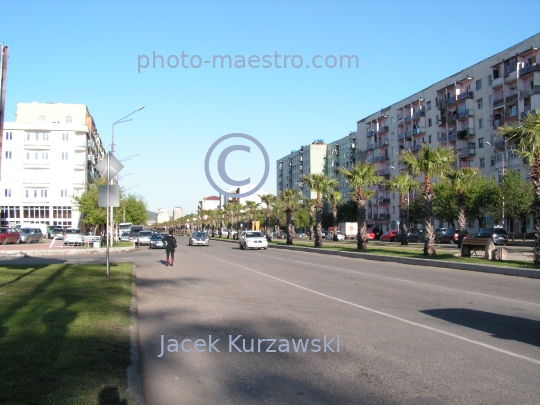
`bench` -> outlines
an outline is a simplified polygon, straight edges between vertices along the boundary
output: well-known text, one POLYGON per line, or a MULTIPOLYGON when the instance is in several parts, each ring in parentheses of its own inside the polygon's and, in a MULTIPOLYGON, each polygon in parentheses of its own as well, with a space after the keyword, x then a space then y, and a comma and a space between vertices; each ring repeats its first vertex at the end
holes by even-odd
POLYGON ((464 238, 462 242, 461 251, 461 257, 471 257, 471 253, 474 253, 475 257, 477 257, 477 251, 479 250, 486 251, 486 246, 488 243, 488 239, 491 240, 490 238, 464 238))

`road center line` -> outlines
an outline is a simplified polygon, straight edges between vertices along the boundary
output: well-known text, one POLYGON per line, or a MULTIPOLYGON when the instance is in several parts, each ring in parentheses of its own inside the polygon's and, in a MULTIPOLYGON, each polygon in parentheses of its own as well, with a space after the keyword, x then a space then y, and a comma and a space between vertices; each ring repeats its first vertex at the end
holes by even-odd
POLYGON ((289 285, 308 292, 342 303, 380 315, 392 319, 438 333, 464 341, 504 354, 533 363, 533 364, 540 365, 540 360, 535 359, 522 355, 503 349, 471 339, 439 329, 425 325, 399 317, 380 311, 354 303, 332 296, 313 290, 291 282, 263 273, 253 269, 206 254, 202 253, 201 254, 214 259, 252 272, 289 285))
POLYGON ((426 283, 417 282, 409 280, 374 274, 358 271, 323 265, 316 264, 300 261, 295 261, 295 263, 299 263, 308 265, 313 266, 348 272, 358 274, 398 281, 414 284, 426 286, 458 292, 493 298, 526 304, 537 306, 540 306, 540 304, 518 300, 486 294, 463 290, 456 289, 447 287, 444 287, 426 283))

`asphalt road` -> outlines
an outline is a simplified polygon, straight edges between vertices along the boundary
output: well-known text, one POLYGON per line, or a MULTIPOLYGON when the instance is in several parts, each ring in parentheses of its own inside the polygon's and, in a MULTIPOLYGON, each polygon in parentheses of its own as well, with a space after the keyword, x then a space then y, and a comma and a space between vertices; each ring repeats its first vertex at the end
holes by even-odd
MULTIPOLYGON (((133 261, 136 267, 140 354, 146 404, 540 404, 540 280, 426 267, 418 267, 274 249, 255 251, 241 251, 236 244, 213 242, 210 247, 187 247, 187 238, 180 238, 174 267, 164 267, 165 251, 142 249, 136 253, 111 255, 113 261, 133 261), (309 342, 305 353, 293 346, 300 340, 309 342), (316 339, 324 340, 332 342, 318 352, 316 339), (214 350, 208 352, 208 339, 214 342, 214 350), (250 348, 254 338, 254 352, 245 352, 250 348), (239 335, 234 347, 228 344, 239 335), (193 341, 203 339, 198 343, 196 352, 193 341), (161 339, 165 342, 163 356, 161 339)), ((97 261, 101 258, 72 256, 57 259, 72 262, 97 261)))

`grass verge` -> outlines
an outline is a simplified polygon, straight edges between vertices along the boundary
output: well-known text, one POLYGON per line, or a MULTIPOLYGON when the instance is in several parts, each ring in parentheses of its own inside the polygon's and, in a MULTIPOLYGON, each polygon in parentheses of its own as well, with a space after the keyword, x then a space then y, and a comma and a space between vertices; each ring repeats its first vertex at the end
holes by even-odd
POLYGON ((130 362, 130 337, 129 333, 132 272, 131 264, 111 264, 111 281, 105 281, 105 265, 77 265, 65 264, 0 267, 0 365, 0 404, 128 404, 129 397, 126 393, 126 369, 130 362))

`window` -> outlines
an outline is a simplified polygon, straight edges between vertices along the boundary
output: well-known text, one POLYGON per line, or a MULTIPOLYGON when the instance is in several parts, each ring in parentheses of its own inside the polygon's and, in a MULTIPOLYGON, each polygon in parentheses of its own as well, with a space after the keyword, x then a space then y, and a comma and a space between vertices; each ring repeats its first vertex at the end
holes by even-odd
POLYGON ((469 218, 468 221, 468 227, 473 228, 475 227, 475 219, 473 218, 469 218))
POLYGON ((392 145, 391 150, 391 155, 394 155, 394 148, 392 145))
POLYGON ((61 190, 61 197, 63 198, 68 197, 67 190, 61 190))
POLYGON ((68 133, 62 133, 62 141, 67 141, 69 140, 68 133))
POLYGON ((25 197, 28 198, 29 196, 29 190, 27 190, 29 189, 25 190, 25 197))
POLYGON ((484 127, 484 123, 482 118, 478 120, 478 125, 479 129, 480 129, 484 127))
POLYGON ((42 152, 42 160, 48 160, 48 152, 42 152))
POLYGON ((394 122, 394 117, 391 117, 391 123, 393 126, 394 122))
POLYGON ((42 198, 46 198, 47 196, 47 189, 42 189, 41 192, 41 196, 42 198))
POLYGON ((39 117, 39 121, 45 121, 46 119, 45 115, 40 115, 39 117))
POLYGON ((11 189, 5 189, 5 197, 11 197, 11 189))
POLYGON ((493 81, 492 75, 488 75, 488 84, 491 85, 492 85, 493 81))
POLYGON ((65 122, 68 123, 72 123, 72 117, 70 116, 66 116, 65 118, 65 122))
POLYGON ((26 138, 28 142, 30 139, 30 133, 25 134, 28 136, 26 138))
POLYGON ((58 218, 71 219, 71 207, 54 206, 53 209, 53 218, 58 218))
POLYGON ((476 89, 477 91, 482 89, 482 79, 480 79, 476 81, 476 89))
POLYGON ((5 134, 5 138, 6 140, 10 140, 14 139, 12 137, 12 132, 6 132, 5 134))
POLYGON ((478 140, 478 144, 479 148, 483 148, 484 146, 484 138, 479 138, 478 140))
POLYGON ((432 103, 433 102, 429 101, 427 103, 427 110, 431 110, 431 107, 432 103))
POLYGON ((489 95, 489 106, 493 106, 493 95, 489 95))
POLYGON ((432 142, 432 135, 429 135, 428 138, 428 143, 431 144, 432 142))
POLYGON ((62 160, 68 160, 68 152, 62 152, 62 160))
POLYGON ((482 109, 483 107, 483 99, 478 99, 477 102, 477 107, 478 109, 482 109))
POLYGON ((12 152, 10 151, 6 151, 5 154, 5 158, 7 159, 11 159, 12 157, 12 152))
POLYGON ((480 168, 484 168, 485 166, 485 158, 480 158, 480 168))
POLYGON ((37 206, 30 206, 28 207, 23 207, 23 212, 24 218, 44 218, 48 219, 49 217, 49 207, 37 206))
POLYGON ((48 141, 49 139, 49 133, 43 133, 43 139, 44 141, 48 141))
POLYGON ((517 107, 518 106, 514 105, 512 106, 511 106, 509 110, 510 112, 510 117, 513 117, 517 115, 517 107))

